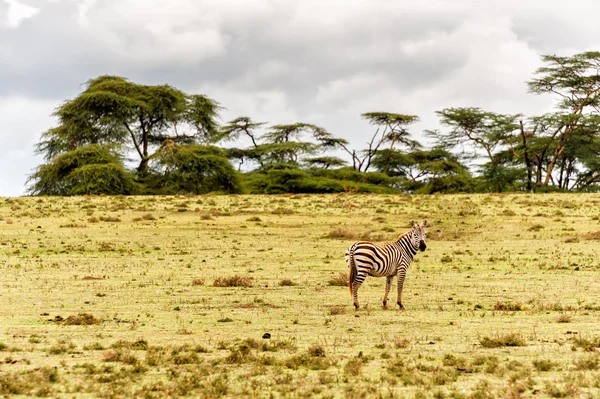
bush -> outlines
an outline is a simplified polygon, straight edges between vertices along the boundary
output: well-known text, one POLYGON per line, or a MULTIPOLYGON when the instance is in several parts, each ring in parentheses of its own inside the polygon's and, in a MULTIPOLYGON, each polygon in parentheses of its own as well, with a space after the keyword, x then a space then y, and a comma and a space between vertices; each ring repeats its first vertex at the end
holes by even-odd
POLYGON ((236 275, 229 277, 224 277, 218 278, 214 281, 213 286, 218 287, 251 287, 252 285, 251 278, 236 275))
POLYGON ((521 346, 525 346, 525 343, 523 339, 520 334, 513 333, 509 334, 506 334, 502 336, 492 337, 483 337, 480 341, 482 347, 488 348, 511 347, 521 346))
POLYGON ((165 146, 159 151, 156 163, 157 171, 148 179, 148 186, 151 191, 160 194, 203 194, 211 192, 241 193, 241 181, 238 173, 227 159, 223 150, 213 146, 191 145, 175 145, 165 146))

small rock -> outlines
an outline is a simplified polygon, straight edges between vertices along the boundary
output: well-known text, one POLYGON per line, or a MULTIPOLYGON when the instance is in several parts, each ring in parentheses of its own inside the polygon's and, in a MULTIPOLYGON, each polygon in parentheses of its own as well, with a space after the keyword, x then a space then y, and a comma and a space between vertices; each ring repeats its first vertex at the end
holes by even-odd
POLYGON ((262 338, 265 339, 269 339, 271 338, 271 334, 270 333, 267 333, 263 334, 262 338))

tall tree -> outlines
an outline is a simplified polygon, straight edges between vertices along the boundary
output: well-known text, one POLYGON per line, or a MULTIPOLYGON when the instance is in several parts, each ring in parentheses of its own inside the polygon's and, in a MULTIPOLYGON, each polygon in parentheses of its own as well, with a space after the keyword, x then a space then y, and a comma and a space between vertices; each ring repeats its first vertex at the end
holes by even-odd
POLYGON ((261 144, 257 145, 253 150, 256 155, 262 158, 262 166, 266 163, 299 163, 302 157, 304 156, 317 154, 341 145, 346 145, 347 141, 343 139, 337 138, 323 128, 312 124, 304 123, 294 123, 296 124, 274 125, 267 132, 260 137, 261 144))
MULTIPOLYGON (((358 171, 368 171, 374 158, 383 145, 389 144, 389 149, 393 151, 395 144, 403 144, 413 149, 416 147, 416 142, 409 139, 409 133, 406 126, 418 121, 418 117, 414 115, 407 115, 385 112, 370 112, 360 115, 365 119, 372 125, 376 126, 376 130, 369 142, 367 142, 368 147, 362 151, 350 150, 346 142, 335 143, 350 155, 353 163, 353 168, 358 171)), ((385 173, 389 168, 389 163, 384 169, 385 173)))
POLYGON ((506 115, 485 111, 475 107, 461 107, 457 108, 448 108, 436 112, 440 118, 441 125, 450 128, 445 131, 429 131, 428 135, 436 139, 439 146, 450 149, 461 146, 466 159, 476 160, 482 157, 487 160, 482 167, 494 191, 501 191, 500 183, 504 178, 499 178, 513 172, 505 170, 508 166, 503 164, 507 157, 499 155, 504 148, 505 141, 515 130, 519 129, 518 119, 521 115, 506 115), (494 179, 497 174, 499 179, 494 179))
POLYGON ((122 194, 126 195, 140 193, 140 188, 135 182, 131 173, 123 167, 122 158, 112 145, 91 144, 78 147, 72 151, 65 152, 55 157, 50 161, 37 167, 35 171, 28 179, 28 192, 33 195, 55 195, 62 196, 103 194, 110 195, 122 194))
POLYGON ((542 118, 541 122, 551 126, 546 136, 551 140, 547 143, 546 150, 552 148, 548 163, 545 167, 545 177, 537 181, 538 186, 547 187, 553 178, 554 171, 569 143, 578 133, 582 129, 587 130, 587 134, 597 135, 599 130, 595 116, 600 110, 600 52, 584 52, 568 57, 549 55, 542 56, 545 66, 538 68, 533 79, 528 82, 529 91, 536 94, 555 94, 558 99, 557 107, 558 111, 542 118))
POLYGON ((102 76, 87 81, 84 91, 74 99, 67 101, 56 110, 54 114, 58 119, 60 125, 43 133, 40 143, 36 147, 37 152, 44 155, 47 160, 67 151, 71 151, 82 145, 93 144, 115 144, 132 149, 139 156, 138 173, 143 176, 147 174, 149 162, 155 152, 167 139, 177 143, 191 143, 199 141, 207 141, 217 133, 217 118, 220 107, 215 101, 203 95, 189 95, 168 85, 149 86, 133 83, 122 77, 116 76, 102 76))

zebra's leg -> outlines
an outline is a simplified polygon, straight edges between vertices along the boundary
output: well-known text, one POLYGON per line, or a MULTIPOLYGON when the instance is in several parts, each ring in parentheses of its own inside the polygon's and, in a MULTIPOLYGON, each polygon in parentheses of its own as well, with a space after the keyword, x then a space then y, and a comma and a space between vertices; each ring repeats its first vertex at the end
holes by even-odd
POLYGON ((356 311, 357 310, 358 310, 360 306, 358 300, 358 290, 366 278, 366 274, 363 274, 359 272, 355 280, 352 284, 353 303, 356 311))
POLYGON ((383 309, 387 310, 388 308, 387 304, 389 292, 390 290, 393 277, 394 276, 390 276, 386 278, 386 283, 385 292, 383 300, 383 309))
POLYGON ((398 273, 397 290, 398 290, 397 303, 399 306, 400 310, 404 310, 404 307, 402 303, 402 295, 403 285, 406 274, 406 270, 405 268, 401 268, 398 273))

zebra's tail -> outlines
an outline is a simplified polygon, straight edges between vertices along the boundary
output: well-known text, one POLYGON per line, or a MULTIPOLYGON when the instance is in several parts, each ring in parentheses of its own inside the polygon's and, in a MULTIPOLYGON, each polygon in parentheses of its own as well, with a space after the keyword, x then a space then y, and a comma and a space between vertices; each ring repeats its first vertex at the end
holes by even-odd
POLYGON ((348 288, 349 286, 350 295, 353 296, 352 288, 352 284, 353 284, 356 278, 357 274, 353 253, 354 251, 354 246, 351 246, 346 252, 346 259, 349 269, 348 288))

